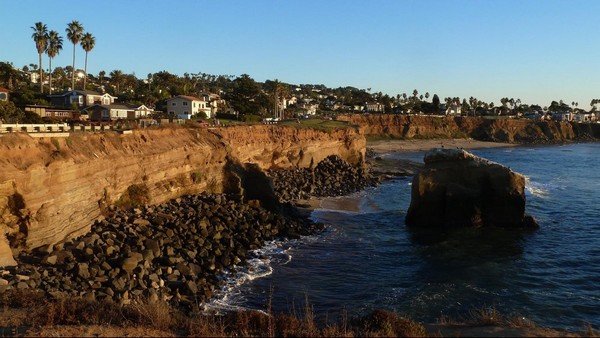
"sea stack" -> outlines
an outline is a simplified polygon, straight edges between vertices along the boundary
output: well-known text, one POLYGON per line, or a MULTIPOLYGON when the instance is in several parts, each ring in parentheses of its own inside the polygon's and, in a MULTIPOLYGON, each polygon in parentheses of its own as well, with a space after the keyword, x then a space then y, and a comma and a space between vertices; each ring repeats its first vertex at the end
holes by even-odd
POLYGON ((429 150, 424 157, 425 166, 413 177, 411 199, 411 203, 406 216, 406 225, 417 227, 453 227, 468 226, 475 227, 490 226, 510 228, 537 228, 538 224, 532 217, 525 215, 525 177, 507 167, 476 156, 461 149, 442 149, 429 150))

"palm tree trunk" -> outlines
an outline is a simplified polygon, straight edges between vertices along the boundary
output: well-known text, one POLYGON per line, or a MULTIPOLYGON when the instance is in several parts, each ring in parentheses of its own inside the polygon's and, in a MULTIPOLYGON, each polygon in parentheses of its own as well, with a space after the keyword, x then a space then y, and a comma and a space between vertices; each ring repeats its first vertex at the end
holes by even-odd
POLYGON ((85 77, 84 78, 83 86, 83 90, 86 90, 87 74, 87 63, 88 53, 87 50, 85 56, 84 73, 85 77))
POLYGON ((52 58, 49 58, 49 94, 52 94, 52 68, 51 64, 52 58))
POLYGON ((42 53, 38 53, 39 55, 39 62, 40 68, 39 73, 40 89, 40 93, 43 93, 43 78, 42 57, 42 53))
POLYGON ((73 49, 73 56, 72 73, 72 90, 75 90, 75 56, 75 44, 73 44, 74 48, 73 49))

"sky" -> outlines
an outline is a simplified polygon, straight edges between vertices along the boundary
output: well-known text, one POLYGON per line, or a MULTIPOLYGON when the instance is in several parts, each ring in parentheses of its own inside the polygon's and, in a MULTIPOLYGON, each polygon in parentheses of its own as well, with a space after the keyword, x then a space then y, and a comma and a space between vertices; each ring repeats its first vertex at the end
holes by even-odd
MULTIPOLYGON (((201 72, 216 75, 247 75, 260 82, 277 79, 289 84, 322 84, 331 88, 351 86, 391 95, 414 92, 436 94, 440 97, 476 98, 499 105, 502 97, 520 99, 522 103, 549 106, 552 100, 578 103, 579 108, 589 109, 591 100, 600 96, 600 1, 596 0, 235 0, 127 0, 79 1, 0 0, 0 20, 4 31, 0 36, 0 61, 10 62, 16 67, 39 63, 31 26, 40 21, 63 36, 63 50, 52 61, 53 67, 72 65, 73 46, 64 33, 68 23, 77 19, 96 39, 96 46, 88 55, 88 73, 118 70, 145 79, 149 73, 164 71, 179 75, 201 72)), ((76 46, 76 68, 83 69, 85 54, 81 46, 76 46)), ((47 70, 49 60, 44 56, 43 65, 47 70)))

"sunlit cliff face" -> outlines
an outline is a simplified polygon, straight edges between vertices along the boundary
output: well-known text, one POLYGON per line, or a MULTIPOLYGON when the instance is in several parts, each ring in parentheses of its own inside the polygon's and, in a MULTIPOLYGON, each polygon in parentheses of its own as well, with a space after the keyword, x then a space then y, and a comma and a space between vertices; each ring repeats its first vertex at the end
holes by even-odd
POLYGON ((5 135, 0 146, 0 214, 3 230, 14 252, 51 244, 86 233, 94 219, 98 219, 110 204, 125 205, 132 203, 156 204, 186 194, 202 192, 221 192, 232 187, 226 169, 227 163, 254 163, 262 170, 274 168, 308 167, 334 153, 353 165, 363 163, 366 143, 363 136, 350 129, 327 132, 312 130, 259 125, 216 129, 195 129, 173 128, 135 131, 130 135, 106 134, 74 134, 68 138, 34 138, 24 135, 5 135))

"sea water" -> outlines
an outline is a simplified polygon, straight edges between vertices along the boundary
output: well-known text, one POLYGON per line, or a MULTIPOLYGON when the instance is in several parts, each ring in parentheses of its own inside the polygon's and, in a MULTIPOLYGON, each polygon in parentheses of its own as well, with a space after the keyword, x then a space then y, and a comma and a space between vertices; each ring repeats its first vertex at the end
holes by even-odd
MULTIPOLYGON (((536 218, 540 225, 537 231, 467 229, 451 233, 415 234, 403 222, 410 203, 411 177, 394 179, 354 195, 359 208, 355 212, 321 209, 313 211, 312 218, 326 224, 326 229, 320 234, 288 242, 273 242, 255 253, 248 267, 226 277, 228 284, 214 301, 213 306, 265 310, 268 305, 275 312, 301 314, 307 303, 313 308, 318 320, 334 321, 343 313, 348 316, 364 315, 375 309, 391 310, 423 322, 435 322, 443 317, 466 321, 475 309, 493 309, 506 316, 524 318, 542 326, 564 329, 580 330, 587 324, 600 327, 600 167, 600 143, 526 147, 514 147, 472 150, 474 154, 502 164, 526 176, 526 212, 536 218)), ((423 153, 384 153, 385 160, 406 159, 422 161, 423 153)))

